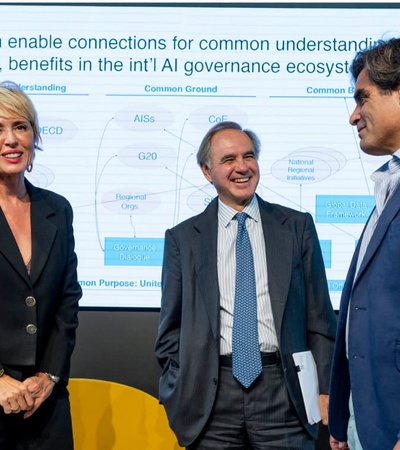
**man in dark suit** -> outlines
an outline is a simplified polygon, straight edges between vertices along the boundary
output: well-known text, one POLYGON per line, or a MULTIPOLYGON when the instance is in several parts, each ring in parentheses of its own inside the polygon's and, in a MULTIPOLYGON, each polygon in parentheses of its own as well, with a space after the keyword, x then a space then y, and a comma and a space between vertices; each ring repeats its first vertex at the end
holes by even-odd
POLYGON ((356 82, 355 93, 356 107, 350 118, 351 125, 357 126, 361 150, 369 155, 391 155, 391 159, 372 175, 375 185, 376 206, 365 227, 354 254, 343 291, 338 321, 337 339, 332 367, 330 415, 331 449, 400 450, 400 197, 400 78, 400 39, 392 39, 386 42, 380 42, 372 48, 357 54, 351 66, 351 74, 356 82))
POLYGON ((292 353, 312 350, 318 370, 321 416, 327 421, 328 382, 336 323, 329 297, 322 255, 311 215, 266 202, 255 194, 259 179, 258 159, 260 144, 256 135, 233 122, 224 122, 213 127, 204 137, 197 155, 198 162, 207 180, 213 184, 218 194, 204 212, 166 231, 162 281, 162 299, 156 355, 163 368, 159 388, 159 397, 166 409, 170 423, 181 445, 191 449, 266 449, 305 450, 313 448, 318 426, 308 422, 292 353), (258 337, 257 348, 260 372, 249 385, 244 386, 233 372, 235 358, 232 354, 233 347, 234 311, 236 261, 235 244, 238 227, 237 212, 247 213, 246 225, 251 243, 256 284, 256 301, 258 337))

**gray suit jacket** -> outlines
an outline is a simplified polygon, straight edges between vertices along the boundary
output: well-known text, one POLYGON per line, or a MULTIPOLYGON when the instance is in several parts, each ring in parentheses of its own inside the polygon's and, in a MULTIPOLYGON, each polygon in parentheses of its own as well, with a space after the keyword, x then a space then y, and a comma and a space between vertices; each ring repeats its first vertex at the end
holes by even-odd
MULTIPOLYGON (((202 430, 211 412, 218 387, 219 371, 220 322, 217 259, 218 202, 215 198, 204 212, 183 222, 166 232, 162 280, 162 299, 159 329, 156 345, 156 355, 163 368, 159 386, 159 397, 166 409, 170 424, 182 446, 186 446, 193 442, 202 430)), ((273 205, 258 198, 266 245, 269 288, 274 318, 287 387, 294 405, 305 427, 312 436, 317 436, 317 427, 308 425, 293 359, 291 353, 311 349, 317 364, 321 393, 328 393, 331 354, 333 350, 336 321, 329 297, 322 256, 312 216, 278 205, 273 205)))

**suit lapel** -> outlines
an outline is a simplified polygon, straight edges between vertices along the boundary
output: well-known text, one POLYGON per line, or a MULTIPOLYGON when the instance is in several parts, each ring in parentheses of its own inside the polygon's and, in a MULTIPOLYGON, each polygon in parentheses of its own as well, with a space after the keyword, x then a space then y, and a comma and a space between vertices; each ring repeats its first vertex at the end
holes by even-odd
POLYGON ((45 198, 43 191, 39 191, 29 183, 27 186, 31 199, 31 217, 32 239, 32 254, 31 271, 30 276, 32 284, 35 283, 43 270, 50 253, 57 232, 57 228, 49 219, 49 217, 54 216, 55 212, 48 204, 45 198))
POLYGON ((266 249, 268 279, 268 283, 271 303, 277 335, 280 336, 284 311, 289 288, 292 269, 292 258, 293 238, 290 233, 287 233, 282 225, 287 217, 277 210, 272 209, 268 203, 258 198, 266 249))
POLYGON ((198 284, 198 288, 204 301, 214 338, 219 343, 219 292, 217 262, 217 247, 218 225, 218 200, 214 199, 204 212, 198 216, 194 223, 194 238, 192 242, 192 247, 197 275, 198 284))
POLYGON ((355 281, 360 277, 379 247, 382 241, 386 234, 391 223, 395 216, 399 213, 400 207, 400 184, 396 189, 393 194, 389 199, 385 207, 382 212, 370 241, 367 247, 366 252, 360 267, 357 277, 355 281))
POLYGON ((0 231, 1 239, 0 252, 9 262, 12 265, 25 281, 26 283, 30 285, 30 281, 27 270, 24 263, 19 249, 11 230, 5 217, 1 209, 0 210, 0 231))

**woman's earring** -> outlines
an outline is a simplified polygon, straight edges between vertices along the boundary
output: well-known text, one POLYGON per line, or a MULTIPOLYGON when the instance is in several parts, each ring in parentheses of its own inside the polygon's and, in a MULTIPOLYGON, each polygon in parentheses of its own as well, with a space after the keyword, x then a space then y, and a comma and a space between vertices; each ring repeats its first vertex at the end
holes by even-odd
POLYGON ((33 166, 33 165, 34 164, 30 163, 27 168, 27 172, 29 173, 32 172, 33 166))

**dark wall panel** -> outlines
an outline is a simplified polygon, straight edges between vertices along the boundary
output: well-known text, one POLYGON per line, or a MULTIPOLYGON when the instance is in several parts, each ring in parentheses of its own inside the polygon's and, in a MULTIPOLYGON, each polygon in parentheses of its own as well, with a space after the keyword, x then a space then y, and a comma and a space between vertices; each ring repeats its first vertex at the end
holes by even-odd
POLYGON ((158 384, 160 369, 154 355, 154 344, 157 332, 159 315, 158 311, 110 311, 106 310, 88 311, 83 310, 79 314, 80 323, 77 333, 77 344, 72 358, 71 377, 78 377, 104 379, 130 385, 157 396, 158 384))

